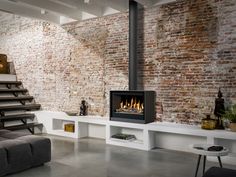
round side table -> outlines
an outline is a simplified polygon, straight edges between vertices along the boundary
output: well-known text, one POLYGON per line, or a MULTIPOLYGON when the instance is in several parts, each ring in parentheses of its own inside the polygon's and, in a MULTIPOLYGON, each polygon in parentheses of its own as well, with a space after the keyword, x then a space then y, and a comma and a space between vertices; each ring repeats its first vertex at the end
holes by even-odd
POLYGON ((229 150, 227 148, 223 147, 223 149, 219 151, 209 151, 208 148, 213 146, 217 146, 219 145, 205 144, 192 144, 194 145, 190 145, 191 152, 195 154, 198 154, 198 158, 196 170, 195 175, 195 177, 197 177, 199 167, 202 155, 203 157, 203 174, 205 173, 205 169, 206 159, 207 156, 214 156, 218 158, 218 161, 221 168, 222 168, 221 156, 227 156, 229 152, 229 150))

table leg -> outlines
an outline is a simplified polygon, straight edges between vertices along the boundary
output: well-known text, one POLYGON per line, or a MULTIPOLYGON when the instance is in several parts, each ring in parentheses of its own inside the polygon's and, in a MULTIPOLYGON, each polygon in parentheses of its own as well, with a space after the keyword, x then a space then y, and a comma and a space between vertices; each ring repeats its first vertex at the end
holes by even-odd
POLYGON ((206 160, 206 156, 204 156, 203 163, 203 175, 205 172, 205 168, 206 160))
POLYGON ((201 158, 201 155, 199 155, 198 158, 197 166, 195 174, 195 177, 197 177, 199 166, 201 158))
POLYGON ((221 168, 223 167, 222 164, 220 156, 218 156, 218 160, 221 168))

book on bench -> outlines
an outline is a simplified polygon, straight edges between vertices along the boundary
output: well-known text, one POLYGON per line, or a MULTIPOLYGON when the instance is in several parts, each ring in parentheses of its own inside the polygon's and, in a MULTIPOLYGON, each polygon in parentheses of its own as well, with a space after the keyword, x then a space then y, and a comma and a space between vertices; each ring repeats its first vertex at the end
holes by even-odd
POLYGON ((135 135, 128 134, 118 133, 119 134, 112 135, 112 138, 123 140, 135 140, 136 139, 135 135))

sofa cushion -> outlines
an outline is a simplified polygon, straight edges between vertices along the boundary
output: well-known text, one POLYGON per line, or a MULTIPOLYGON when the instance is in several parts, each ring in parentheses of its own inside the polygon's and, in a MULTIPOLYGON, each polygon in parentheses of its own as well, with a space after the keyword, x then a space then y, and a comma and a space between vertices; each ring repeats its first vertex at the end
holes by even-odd
POLYGON ((13 139, 24 136, 29 135, 29 133, 21 132, 13 132, 9 131, 11 132, 7 132, 1 135, 0 136, 4 138, 11 139, 13 139))
POLYGON ((207 170, 207 171, 204 175, 203 177, 236 177, 236 170, 228 169, 226 168, 212 167, 211 168, 207 170))
POLYGON ((8 167, 6 170, 7 173, 11 172, 12 173, 26 169, 31 167, 32 161, 32 154, 30 144, 23 141, 22 141, 14 139, 10 140, 0 141, 0 148, 5 149, 7 157, 8 167))
POLYGON ((8 139, 6 138, 0 137, 0 141, 4 141, 8 139))
POLYGON ((42 164, 51 160, 51 142, 49 138, 42 137, 33 135, 26 135, 28 136, 23 136, 16 139, 19 140, 26 142, 30 144, 33 158, 32 163, 33 166, 37 166, 42 164))
POLYGON ((6 133, 12 132, 11 131, 3 129, 0 129, 0 136, 6 133))

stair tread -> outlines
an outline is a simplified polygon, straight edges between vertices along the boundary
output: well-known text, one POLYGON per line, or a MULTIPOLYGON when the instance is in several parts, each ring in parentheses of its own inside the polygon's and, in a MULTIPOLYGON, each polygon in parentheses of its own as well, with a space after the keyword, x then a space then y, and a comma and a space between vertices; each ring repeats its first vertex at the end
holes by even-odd
POLYGON ((0 97, 0 101, 8 101, 23 100, 32 100, 33 98, 33 96, 20 96, 16 97, 10 96, 12 97, 8 96, 3 96, 5 97, 0 97))
POLYGON ((23 83, 20 81, 0 81, 0 84, 8 84, 21 85, 23 83))
POLYGON ((0 106, 0 111, 4 111, 19 110, 29 110, 34 109, 38 109, 42 106, 39 104, 30 104, 26 105, 16 105, 4 106, 0 106))
POLYGON ((5 121, 19 120, 24 119, 33 119, 35 116, 35 114, 28 113, 26 114, 20 114, 10 115, 2 116, 1 115, 0 120, 5 121))
POLYGON ((13 88, 15 89, 0 89, 0 93, 3 92, 26 92, 29 90, 25 89, 19 89, 13 88))
POLYGON ((31 128, 39 126, 43 126, 43 124, 41 123, 26 123, 28 124, 23 124, 10 126, 4 127, 4 129, 11 130, 20 130, 24 129, 31 128))

